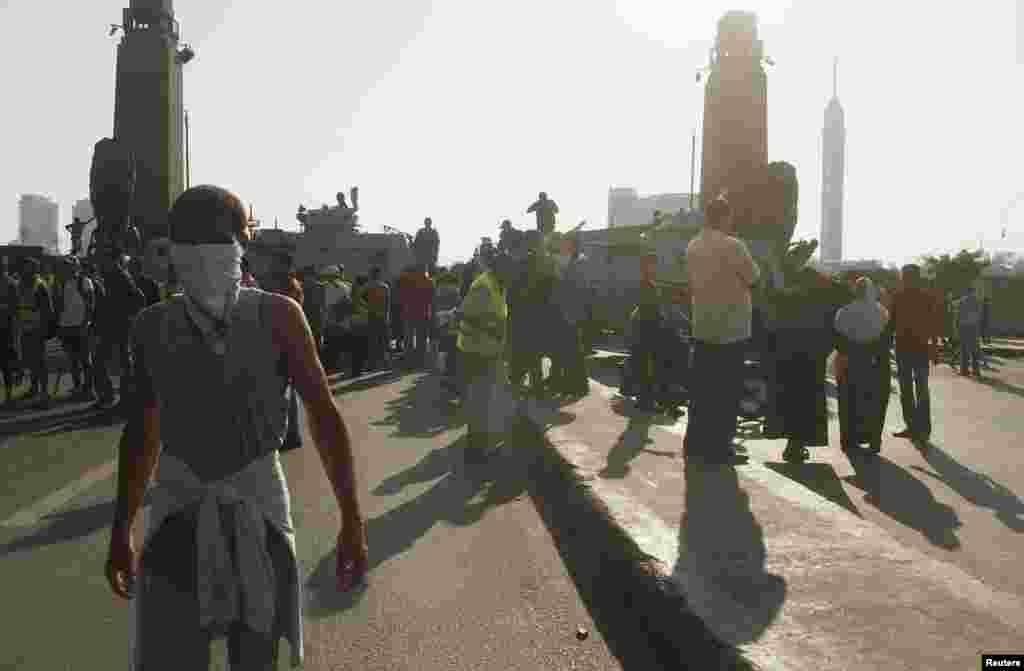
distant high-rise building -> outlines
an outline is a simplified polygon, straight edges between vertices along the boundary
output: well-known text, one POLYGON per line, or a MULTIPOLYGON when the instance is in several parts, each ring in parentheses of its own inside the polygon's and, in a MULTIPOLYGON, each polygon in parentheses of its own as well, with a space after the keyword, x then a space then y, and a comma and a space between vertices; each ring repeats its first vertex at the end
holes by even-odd
MULTIPOLYGON (((89 198, 77 200, 73 206, 72 213, 72 217, 84 221, 88 221, 93 218, 94 212, 92 204, 89 198)), ((95 230, 97 224, 94 220, 83 229, 82 246, 82 250, 88 250, 92 235, 95 230)))
POLYGON ((19 244, 30 246, 41 246, 54 253, 59 253, 59 205, 53 200, 45 196, 34 194, 21 195, 19 202, 19 244))
MULTIPOLYGON (((654 211, 658 210, 665 214, 672 215, 682 210, 689 211, 690 207, 690 194, 684 193, 669 193, 640 196, 636 189, 630 188, 613 187, 609 189, 608 214, 608 227, 631 226, 646 225, 652 223, 654 211)), ((698 207, 698 199, 694 198, 694 208, 698 207)))
POLYGON ((833 95, 826 108, 822 139, 823 168, 822 179, 822 213, 820 249, 822 262, 838 262, 842 260, 844 175, 845 165, 845 130, 844 113, 838 98, 836 82, 837 70, 837 60, 833 68, 833 95))

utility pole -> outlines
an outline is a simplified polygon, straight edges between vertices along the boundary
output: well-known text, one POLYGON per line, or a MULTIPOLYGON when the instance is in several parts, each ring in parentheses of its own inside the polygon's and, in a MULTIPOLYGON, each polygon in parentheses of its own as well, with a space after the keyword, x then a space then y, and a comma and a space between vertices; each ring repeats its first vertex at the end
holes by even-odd
POLYGON ((184 113, 185 137, 185 153, 186 175, 186 190, 190 188, 190 142, 189 119, 189 114, 186 109, 184 113))
POLYGON ((691 175, 689 199, 689 208, 692 212, 694 206, 693 199, 694 201, 695 174, 695 162, 696 140, 696 128, 695 128, 692 136, 691 159, 691 175))

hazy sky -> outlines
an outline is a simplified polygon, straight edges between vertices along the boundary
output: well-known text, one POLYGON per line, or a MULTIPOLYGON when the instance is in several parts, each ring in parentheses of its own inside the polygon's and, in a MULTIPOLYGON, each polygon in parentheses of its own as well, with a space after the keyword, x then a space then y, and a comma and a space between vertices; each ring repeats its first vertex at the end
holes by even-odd
MULTIPOLYGON (((767 54, 777 62, 769 74, 769 159, 795 163, 801 191, 797 238, 820 236, 821 123, 831 91, 832 58, 839 56, 839 92, 848 120, 844 257, 901 261, 927 252, 952 251, 982 235, 998 240, 1003 210, 1024 187, 1021 171, 1022 66, 1018 45, 1024 0, 939 3, 919 1, 755 0, 745 3, 654 0, 434 0, 261 3, 178 0, 174 9, 197 58, 185 70, 185 98, 192 120, 192 183, 218 183, 236 191, 266 224, 295 229, 297 205, 318 206, 354 184, 360 186, 363 225, 373 232, 385 223, 413 233, 429 214, 442 235, 441 261, 465 258, 483 235, 495 235, 502 217, 532 227, 524 210, 543 189, 561 206, 560 229, 585 220, 605 226, 608 186, 632 186, 644 193, 690 190, 690 134, 699 120, 702 95, 693 73, 706 63, 718 16, 728 9, 758 10, 767 54)), ((129 0, 50 3, 27 0, 0 0, 0 56, 5 92, 0 138, 1 243, 16 237, 17 194, 36 191, 59 199, 62 223, 69 223, 73 200, 87 196, 92 144, 112 132, 116 37, 105 36, 129 0)), ((1010 239, 1024 251, 1023 199, 1008 215, 1010 239)))

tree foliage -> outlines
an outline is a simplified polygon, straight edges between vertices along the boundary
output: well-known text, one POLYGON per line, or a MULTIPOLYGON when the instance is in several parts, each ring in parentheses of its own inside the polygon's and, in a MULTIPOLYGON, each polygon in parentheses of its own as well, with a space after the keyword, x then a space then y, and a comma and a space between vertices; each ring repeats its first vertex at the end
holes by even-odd
POLYGON ((991 263, 982 251, 974 251, 962 250, 954 256, 947 253, 940 256, 923 256, 922 261, 922 269, 925 275, 934 279, 936 287, 944 292, 951 292, 955 295, 961 294, 980 277, 982 273, 991 263))

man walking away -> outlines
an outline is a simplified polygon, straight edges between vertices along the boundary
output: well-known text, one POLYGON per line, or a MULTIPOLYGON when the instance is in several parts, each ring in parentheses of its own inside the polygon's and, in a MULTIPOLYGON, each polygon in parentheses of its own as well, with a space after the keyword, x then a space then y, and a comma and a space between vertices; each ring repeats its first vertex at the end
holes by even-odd
POLYGON ((62 282, 57 298, 58 333, 62 346, 69 356, 74 387, 73 398, 80 401, 95 401, 92 361, 89 339, 95 314, 96 302, 95 291, 92 281, 82 274, 77 258, 69 257, 62 266, 62 282))
POLYGON ((527 213, 535 213, 537 229, 541 234, 547 236, 554 232, 556 227, 556 216, 559 212, 557 204, 552 200, 550 200, 545 192, 540 192, 537 200, 528 208, 527 213))
POLYGON ((942 329, 942 308, 932 293, 922 286, 920 267, 914 264, 908 264, 901 269, 901 287, 895 292, 891 317, 893 322, 894 346, 897 362, 901 404, 906 427, 894 436, 927 441, 931 433, 930 396, 928 384, 929 368, 931 364, 931 347, 938 347, 942 329))
POLYGON ((977 296, 975 287, 968 287, 965 296, 958 301, 958 327, 960 339, 960 373, 964 376, 968 376, 968 366, 972 369, 975 376, 980 378, 980 353, 979 338, 982 330, 983 312, 983 306, 977 296))
POLYGON ((7 256, 0 256, 0 372, 4 376, 5 398, 5 405, 10 405, 13 399, 14 377, 15 364, 20 365, 20 340, 17 336, 16 321, 16 310, 18 302, 18 285, 16 281, 9 273, 9 262, 7 256))
POLYGON ((759 282, 760 272, 745 243, 733 236, 735 230, 729 202, 721 196, 706 207, 704 229, 689 243, 686 255, 688 278, 693 298, 692 323, 695 342, 693 385, 689 421, 684 442, 684 454, 687 459, 713 464, 734 464, 743 462, 744 458, 736 454, 733 447, 743 380, 745 349, 752 334, 752 288, 759 282))
POLYGON ((48 364, 46 356, 46 342, 49 337, 53 314, 51 293, 40 276, 40 263, 35 259, 29 258, 24 261, 24 269, 18 291, 17 318, 17 327, 20 334, 24 362, 32 373, 32 389, 29 397, 35 397, 45 406, 49 403, 48 388, 48 364))

